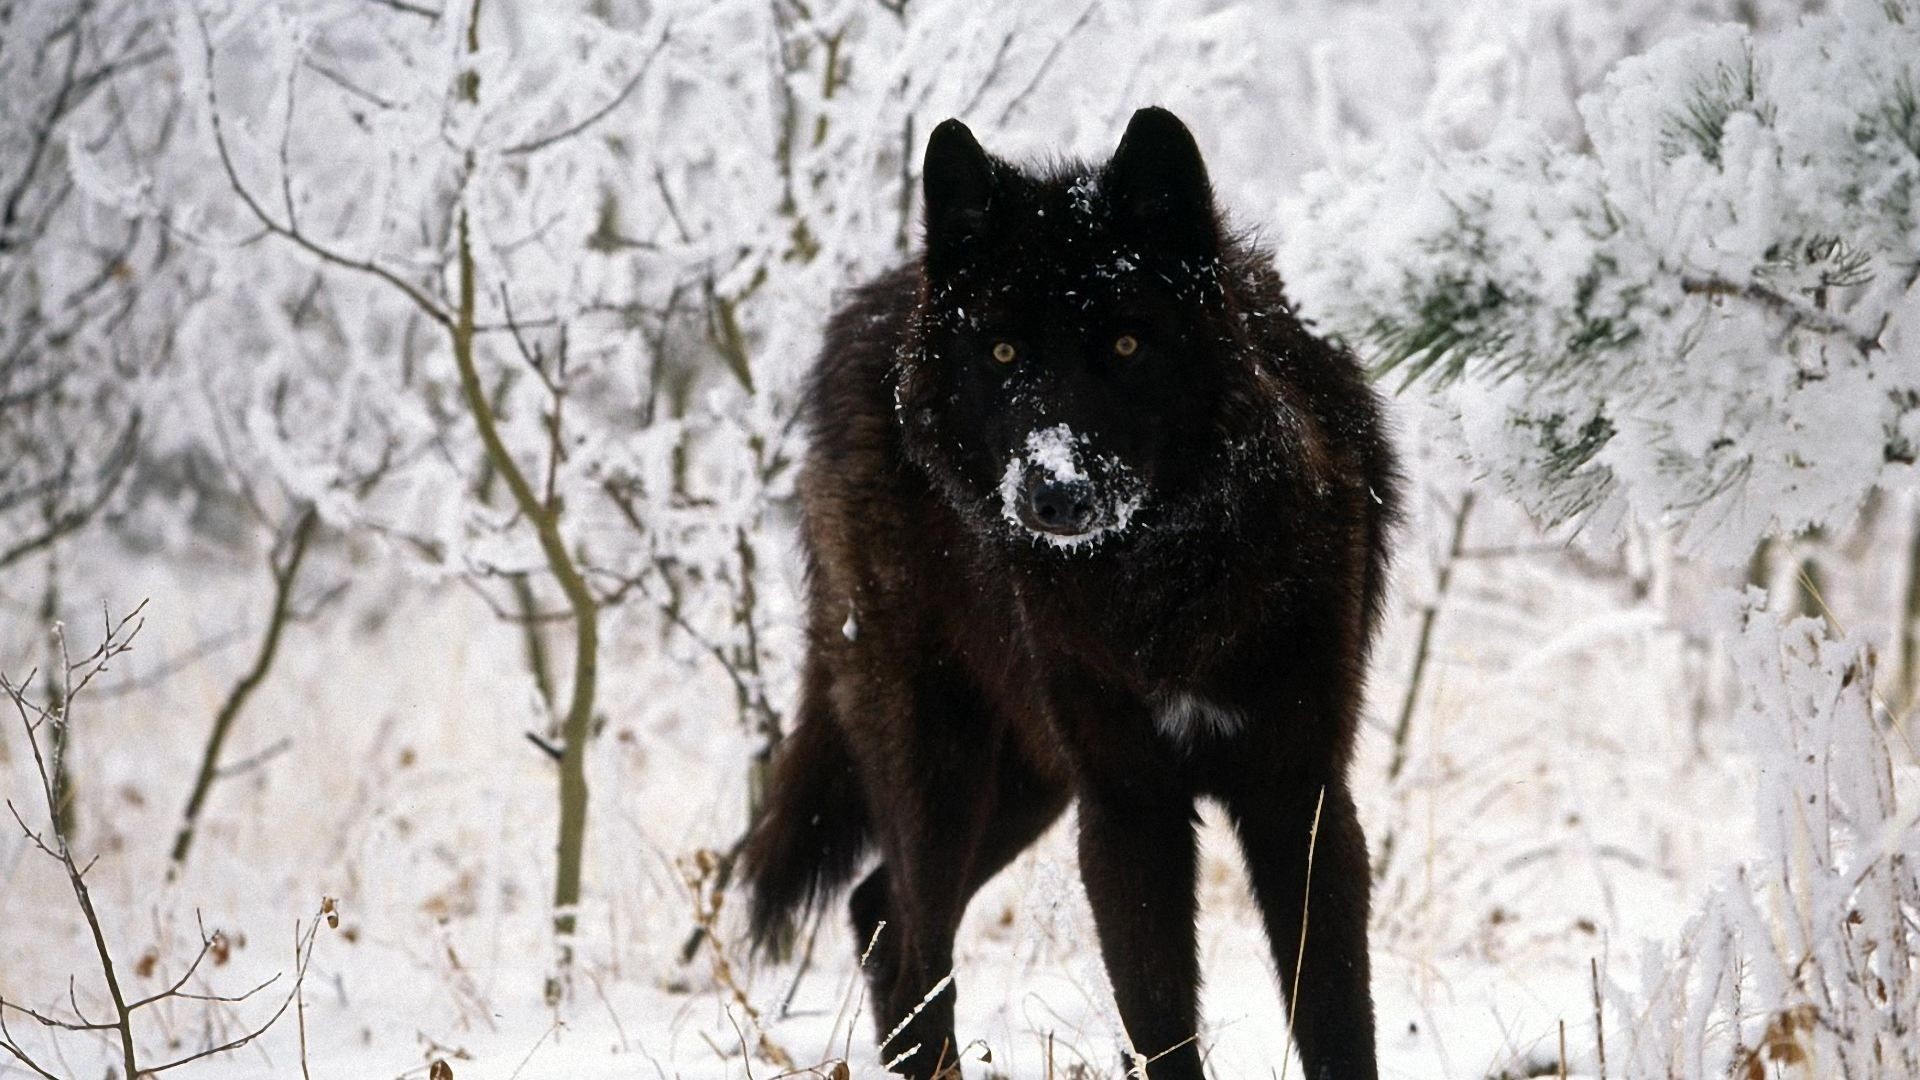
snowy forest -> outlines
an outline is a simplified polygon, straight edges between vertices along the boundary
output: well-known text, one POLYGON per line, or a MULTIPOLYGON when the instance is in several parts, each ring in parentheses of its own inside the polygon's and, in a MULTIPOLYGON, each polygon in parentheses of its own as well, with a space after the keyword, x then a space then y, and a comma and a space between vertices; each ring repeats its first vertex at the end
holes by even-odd
MULTIPOLYGON (((1372 978, 1384 1077, 1920 1078, 1920 4, 1912 0, 1463 0, 0 0, 0 796, 0 1078, 27 1077, 885 1077, 843 906, 799 927, 780 956, 749 955, 735 860, 793 706, 805 634, 794 481, 807 441, 795 412, 828 315, 849 289, 917 250, 922 149, 948 116, 1012 160, 1105 159, 1135 108, 1163 104, 1192 128, 1229 221, 1273 250, 1297 313, 1362 359, 1388 403, 1408 497, 1352 782, 1373 859, 1372 978)), ((1122 1078, 1131 1065, 1064 822, 974 899, 957 946, 962 1067, 970 1077, 1122 1078)), ((1229 829, 1202 811, 1202 1054, 1218 1080, 1294 1075, 1284 1003, 1229 829)))

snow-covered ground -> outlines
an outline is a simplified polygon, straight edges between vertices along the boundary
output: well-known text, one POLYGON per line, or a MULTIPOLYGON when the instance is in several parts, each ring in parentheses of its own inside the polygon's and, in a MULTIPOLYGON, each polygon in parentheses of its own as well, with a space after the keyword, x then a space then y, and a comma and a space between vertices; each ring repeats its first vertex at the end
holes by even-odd
MULTIPOLYGON (((554 791, 551 765, 523 736, 533 715, 518 634, 464 589, 357 580, 329 619, 291 627, 280 662, 241 720, 227 759, 238 762, 285 739, 285 750, 218 784, 188 872, 166 884, 166 856, 209 719, 250 652, 261 606, 251 565, 180 568, 100 549, 83 580, 114 583, 98 600, 116 610, 150 599, 139 643, 80 703, 74 753, 80 850, 102 854, 89 877, 130 995, 154 993, 178 975, 197 947, 196 919, 230 938, 230 959, 200 972, 193 986, 228 995, 281 971, 282 981, 244 1004, 173 1001, 148 1018, 154 1040, 188 1051, 270 1014, 292 963, 296 920, 310 924, 324 896, 337 899, 340 926, 320 929, 302 998, 307 1067, 317 1077, 418 1076, 439 1056, 461 1077, 774 1076, 780 1051, 798 1068, 848 1058, 858 1076, 878 1073, 850 933, 836 909, 819 925, 806 966, 746 962, 732 903, 718 917, 733 984, 717 977, 712 951, 678 959, 696 919, 697 852, 729 845, 743 824, 750 739, 738 726, 718 667, 664 662, 658 641, 622 639, 609 646, 605 726, 590 755, 593 800, 579 976, 570 1003, 545 1005, 554 791)), ((1424 494, 1399 570, 1398 605, 1379 655, 1356 789, 1376 856, 1389 850, 1375 894, 1374 982, 1386 1076, 1526 1076, 1558 1069, 1561 1024, 1573 1072, 1594 1071, 1593 972, 1630 982, 1645 943, 1669 940, 1728 863, 1751 847, 1751 762, 1729 736, 1723 674, 1619 573, 1605 574, 1565 555, 1481 550, 1535 542, 1509 511, 1481 509, 1443 606, 1402 772, 1390 782, 1391 732, 1452 510, 1424 494)), ((1122 1043, 1076 874, 1067 820, 978 896, 962 931, 956 964, 961 1028, 975 1075, 1119 1075, 1122 1043)), ((1209 812, 1201 877, 1207 1062, 1220 1078, 1269 1076, 1286 1048, 1283 1007, 1230 835, 1209 812)), ((66 1003, 69 974, 89 1016, 104 1008, 88 938, 57 867, 11 829, 0 834, 0 995, 48 1011, 66 1003)), ((191 1067, 208 1077, 290 1075, 300 1067, 299 1028, 290 1015, 250 1047, 191 1067)), ((80 1076, 101 1075, 112 1049, 97 1036, 42 1033, 12 1016, 12 1030, 80 1076)), ((0 736, 8 797, 33 815, 25 741, 14 722, 0 736)), ((35 642, 9 617, 9 671, 31 662, 35 642)), ((69 628, 78 646, 96 631, 92 620, 69 628)))

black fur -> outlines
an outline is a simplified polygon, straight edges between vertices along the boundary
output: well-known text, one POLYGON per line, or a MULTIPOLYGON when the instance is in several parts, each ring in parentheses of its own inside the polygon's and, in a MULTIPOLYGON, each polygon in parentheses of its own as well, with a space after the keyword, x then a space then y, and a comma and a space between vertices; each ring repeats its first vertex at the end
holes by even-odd
MULTIPOLYGON (((1323 794, 1294 1036, 1313 1080, 1376 1076, 1366 937, 1369 879, 1364 839, 1345 783, 1369 647, 1380 608, 1398 481, 1376 399, 1351 356, 1312 336, 1292 314, 1266 253, 1223 230, 1194 139, 1170 112, 1141 109, 1109 162, 1028 171, 987 155, 959 121, 940 124, 926 148, 926 254, 862 287, 831 321, 806 405, 813 441, 801 483, 810 574, 810 651, 798 722, 776 760, 765 811, 744 851, 757 938, 848 882, 869 847, 880 856, 849 905, 862 949, 885 920, 867 967, 878 1030, 885 1035, 951 970, 954 933, 969 897, 1077 800, 1080 864, 1119 1009, 1155 1080, 1198 1076, 1194 800, 1217 799, 1237 830, 1283 986, 1292 989, 1312 823, 1323 794)), ((954 1063, 953 991, 949 988, 882 1051, 885 1059, 920 1044, 897 1068, 927 1078, 954 1063)))

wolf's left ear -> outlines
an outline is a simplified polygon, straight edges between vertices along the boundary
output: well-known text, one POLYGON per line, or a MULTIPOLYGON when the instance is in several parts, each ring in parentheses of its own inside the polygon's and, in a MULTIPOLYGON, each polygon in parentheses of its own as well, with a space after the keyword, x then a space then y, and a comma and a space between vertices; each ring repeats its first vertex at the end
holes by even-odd
POLYGON ((992 163, 966 125, 955 118, 941 122, 929 136, 923 166, 923 189, 927 243, 930 258, 943 259, 953 245, 984 231, 994 181, 992 163))
POLYGON ((1163 108, 1149 107, 1137 110, 1106 169, 1103 188, 1118 216, 1155 231, 1161 238, 1182 247, 1211 251, 1218 249, 1218 227, 1211 189, 1200 151, 1191 133, 1177 117, 1163 108))

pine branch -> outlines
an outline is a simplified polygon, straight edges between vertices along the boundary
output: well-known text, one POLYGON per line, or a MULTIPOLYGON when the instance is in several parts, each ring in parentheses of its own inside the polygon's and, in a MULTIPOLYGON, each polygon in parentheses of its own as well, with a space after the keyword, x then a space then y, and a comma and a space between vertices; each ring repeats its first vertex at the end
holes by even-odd
POLYGON ((1790 329, 1803 328, 1819 334, 1837 336, 1846 340, 1864 357, 1884 348, 1878 336, 1864 335, 1837 316, 1795 301, 1757 283, 1740 284, 1717 277, 1700 278, 1686 277, 1680 282, 1684 293, 1712 298, 1733 297, 1757 303, 1783 318, 1790 329))

